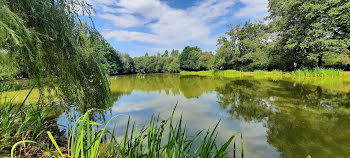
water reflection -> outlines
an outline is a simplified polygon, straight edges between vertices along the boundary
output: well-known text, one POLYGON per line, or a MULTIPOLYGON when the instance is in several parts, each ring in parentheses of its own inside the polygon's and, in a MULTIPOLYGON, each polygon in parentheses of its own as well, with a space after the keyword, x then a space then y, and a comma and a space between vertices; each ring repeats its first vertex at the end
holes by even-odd
POLYGON ((203 129, 214 124, 217 119, 224 119, 220 132, 223 140, 235 130, 241 130, 245 135, 247 152, 250 157, 305 157, 309 154, 315 157, 350 157, 350 138, 346 136, 350 135, 350 96, 349 81, 341 79, 277 79, 245 77, 232 79, 191 76, 167 75, 136 75, 132 76, 119 76, 111 82, 113 92, 127 93, 128 97, 122 97, 121 100, 115 102, 114 113, 123 113, 134 116, 140 122, 153 113, 164 113, 164 118, 177 101, 180 105, 180 111, 184 111, 184 116, 194 129, 203 129), (275 154, 275 148, 279 154, 275 154))
POLYGON ((163 91, 167 94, 178 95, 182 94, 188 99, 193 98, 197 98, 203 94, 203 93, 207 93, 212 91, 216 88, 224 85, 233 79, 221 78, 214 79, 209 77, 191 76, 182 76, 175 74, 151 74, 149 75, 136 75, 118 76, 111 79, 111 89, 113 93, 118 92, 129 94, 133 91, 155 92, 159 92, 159 93, 163 91))
MULTIPOLYGON (((120 114, 128 115, 141 126, 145 124, 152 114, 160 114, 160 119, 166 119, 177 102, 178 104, 178 112, 175 117, 179 117, 183 111, 184 120, 191 128, 190 132, 196 133, 200 130, 215 126, 218 120, 221 119, 221 124, 218 129, 219 133, 218 140, 222 142, 237 130, 243 132, 247 157, 306 157, 309 153, 313 157, 350 157, 350 83, 350 79, 334 79, 328 78, 324 79, 316 78, 312 79, 296 78, 255 78, 251 77, 227 78, 217 78, 193 76, 183 76, 171 74, 152 74, 148 75, 128 75, 114 77, 110 79, 113 104, 96 107, 105 110, 95 113, 94 120, 108 120, 113 116, 120 114)), ((126 125, 127 117, 121 117, 108 127, 112 130, 117 123, 118 132, 121 136, 126 125)), ((71 115, 66 113, 59 118, 58 124, 68 125, 67 116, 71 115)), ((77 111, 84 112, 92 107, 75 107, 77 111)))
POLYGON ((349 93, 338 92, 334 90, 324 89, 320 86, 300 84, 294 82, 282 80, 277 81, 267 80, 236 80, 216 89, 219 105, 234 117, 246 121, 257 121, 262 122, 267 129, 266 135, 268 144, 276 147, 283 157, 305 157, 309 154, 315 157, 350 157, 350 138, 346 136, 350 134, 350 120, 348 107, 350 106, 349 93))

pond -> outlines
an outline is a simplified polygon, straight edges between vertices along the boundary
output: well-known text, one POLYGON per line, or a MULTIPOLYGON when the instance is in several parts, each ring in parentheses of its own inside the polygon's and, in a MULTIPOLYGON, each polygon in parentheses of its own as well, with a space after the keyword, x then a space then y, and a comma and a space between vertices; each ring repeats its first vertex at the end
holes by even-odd
MULTIPOLYGON (((234 132, 243 132, 245 156, 252 158, 268 157, 272 158, 283 157, 306 157, 310 155, 317 158, 328 157, 350 157, 350 80, 346 78, 282 78, 250 77, 224 78, 189 76, 181 76, 177 74, 149 74, 147 75, 128 75, 112 77, 110 82, 114 103, 98 116, 102 120, 107 120, 114 115, 124 114, 112 122, 109 128, 117 127, 117 134, 121 136, 123 130, 126 126, 128 115, 140 126, 145 125, 153 114, 159 114, 161 119, 167 119, 177 103, 177 107, 175 117, 179 118, 181 114, 191 133, 214 127, 217 122, 221 120, 218 130, 218 142, 226 141, 234 132)), ((58 124, 68 125, 67 114, 62 114, 58 119, 58 124)))

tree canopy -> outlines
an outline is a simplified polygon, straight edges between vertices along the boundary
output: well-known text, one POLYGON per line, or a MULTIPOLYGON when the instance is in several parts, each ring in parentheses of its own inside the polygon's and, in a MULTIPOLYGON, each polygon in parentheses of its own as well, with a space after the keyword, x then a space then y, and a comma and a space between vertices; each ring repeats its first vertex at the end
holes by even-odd
POLYGON ((16 62, 21 64, 23 69, 27 72, 30 77, 36 80, 39 87, 43 87, 39 79, 46 78, 55 81, 49 88, 58 90, 66 101, 76 101, 78 97, 80 102, 91 105, 96 104, 105 104, 109 99, 109 88, 107 79, 103 68, 100 63, 98 56, 91 47, 91 42, 102 39, 99 33, 94 29, 93 25, 88 25, 81 27, 81 21, 80 17, 84 15, 89 16, 91 13, 91 7, 84 1, 71 0, 61 1, 33 0, 0 0, 0 49, 6 51, 16 62))
POLYGON ((196 47, 186 46, 183 50, 181 54, 179 56, 180 68, 184 70, 199 70, 198 62, 199 56, 199 52, 200 54, 201 50, 199 47, 196 47))
POLYGON ((311 0, 307 1, 303 0, 269 0, 269 10, 270 14, 269 19, 272 20, 271 24, 271 30, 278 33, 279 41, 278 41, 284 56, 288 56, 301 65, 308 64, 311 66, 322 66, 327 58, 337 57, 340 58, 349 55, 350 49, 350 30, 349 28, 350 14, 349 10, 350 6, 350 2, 345 0, 311 0))
MULTIPOLYGON (((217 69, 221 70, 232 69, 244 71, 265 70, 272 70, 277 69, 287 71, 303 68, 330 67, 350 70, 350 40, 349 28, 350 14, 349 10, 350 2, 339 0, 330 1, 322 0, 269 0, 269 16, 263 21, 253 22, 249 21, 230 27, 224 36, 218 38, 217 43, 218 48, 214 53, 203 51, 198 46, 187 46, 181 51, 173 49, 152 56, 146 52, 145 56, 133 58, 127 54, 118 52, 94 29, 92 21, 87 20, 93 9, 83 0, 50 1, 44 0, 0 0, 0 68, 0 80, 7 80, 17 76, 28 76, 38 81, 38 85, 41 85, 40 78, 50 78, 58 81, 49 87, 57 87, 63 96, 77 96, 84 97, 104 95, 109 93, 108 83, 105 73, 112 75, 135 73, 145 73, 178 72, 182 70, 196 71, 201 70, 217 69)), ((92 100, 87 102, 106 102, 106 97, 100 99, 92 100)))

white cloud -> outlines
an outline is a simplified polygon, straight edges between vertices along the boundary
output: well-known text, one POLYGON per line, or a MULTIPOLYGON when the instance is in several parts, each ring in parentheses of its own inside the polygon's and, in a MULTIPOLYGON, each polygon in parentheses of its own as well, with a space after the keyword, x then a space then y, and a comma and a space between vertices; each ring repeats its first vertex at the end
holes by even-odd
MULTIPOLYGON (((187 9, 179 9, 171 8, 167 3, 156 0, 100 0, 93 4, 99 6, 101 13, 100 12, 99 17, 107 20, 114 25, 122 28, 135 27, 144 27, 150 31, 146 33, 119 29, 108 32, 103 32, 103 35, 108 39, 112 38, 121 41, 138 41, 159 44, 173 45, 174 44, 183 43, 187 41, 197 41, 200 43, 208 45, 216 45, 216 37, 211 37, 211 31, 215 26, 211 21, 226 15, 234 3, 235 0, 206 0, 197 4, 197 5, 187 9)), ((223 20, 220 20, 217 25, 223 24, 223 20)))
POLYGON ((212 30, 221 25, 227 24, 233 17, 239 18, 246 17, 260 18, 266 15, 267 11, 267 0, 240 0, 245 6, 244 8, 240 8, 233 16, 232 14, 234 5, 238 0, 209 0, 199 1, 195 6, 185 9, 178 9, 170 7, 168 4, 159 0, 97 0, 92 3, 98 12, 98 17, 105 19, 110 23, 118 27, 114 28, 109 28, 110 32, 102 32, 105 38, 110 39, 114 39, 118 41, 137 41, 164 45, 161 47, 170 47, 171 45, 184 43, 190 41, 195 41, 202 44, 213 46, 216 44, 216 37, 213 37, 212 30), (130 27, 138 28, 142 28, 148 32, 139 31, 138 29, 134 29, 131 31, 130 27))
POLYGON ((235 17, 241 18, 244 17, 258 18, 262 18, 268 15, 267 11, 268 9, 268 0, 239 0, 246 6, 243 8, 239 9, 237 13, 236 12, 235 17))
POLYGON ((117 16, 116 16, 112 14, 107 13, 105 14, 98 14, 99 17, 104 19, 108 20, 114 24, 112 25, 123 27, 133 27, 143 25, 146 21, 131 15, 125 14, 117 16))
POLYGON ((147 33, 131 31, 119 30, 115 31, 109 32, 103 32, 102 34, 106 39, 114 38, 118 41, 124 41, 122 42, 129 41, 140 41, 152 43, 155 43, 164 44, 168 42, 164 41, 163 41, 156 35, 151 34, 147 33))

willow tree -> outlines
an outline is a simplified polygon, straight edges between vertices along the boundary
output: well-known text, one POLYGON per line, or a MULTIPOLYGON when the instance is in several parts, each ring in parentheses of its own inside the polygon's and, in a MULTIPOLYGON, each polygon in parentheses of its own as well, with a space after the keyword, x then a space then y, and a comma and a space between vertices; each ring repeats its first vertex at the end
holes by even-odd
POLYGON ((89 41, 98 40, 102 38, 94 28, 92 21, 88 20, 89 24, 83 33, 79 26, 83 19, 89 19, 92 9, 84 0, 0 0, 0 50, 5 50, 13 60, 21 64, 30 77, 37 82, 39 88, 43 93, 44 87, 41 79, 46 79, 52 81, 48 86, 50 90, 54 89, 63 100, 69 103, 84 103, 87 105, 105 105, 109 100, 110 92, 107 79, 104 71, 96 54, 92 53, 92 49, 89 48, 89 41))

